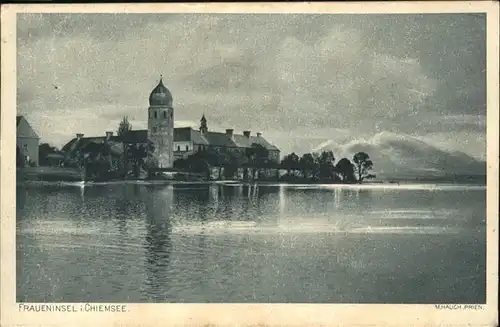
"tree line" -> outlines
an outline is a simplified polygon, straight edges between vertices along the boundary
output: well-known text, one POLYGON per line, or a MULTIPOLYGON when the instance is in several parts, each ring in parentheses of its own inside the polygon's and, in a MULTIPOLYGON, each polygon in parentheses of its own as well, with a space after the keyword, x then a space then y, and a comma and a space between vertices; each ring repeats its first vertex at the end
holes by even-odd
MULTIPOLYGON (((295 182, 329 182, 352 183, 376 177, 370 173, 373 167, 373 163, 368 154, 361 152, 356 153, 351 160, 342 157, 337 163, 333 151, 324 151, 320 153, 305 153, 300 157, 295 153, 288 154, 280 161, 270 160, 269 150, 260 144, 254 142, 250 147, 242 149, 232 149, 205 147, 185 157, 179 158, 174 161, 174 169, 178 171, 197 174, 211 180, 213 168, 217 170, 216 179, 229 179, 241 177, 246 180, 277 180, 295 182), (280 171, 287 170, 283 176, 280 171), (241 171, 243 176, 239 175, 241 171)), ((142 170, 147 172, 159 166, 153 155, 155 146, 150 142, 144 144, 126 145, 119 159, 113 152, 110 145, 106 142, 100 145, 91 143, 78 150, 72 158, 65 157, 64 162, 65 166, 84 168, 87 176, 94 178, 109 176, 116 178, 125 178, 126 176, 139 177, 142 170)), ((48 154, 61 153, 58 149, 46 143, 39 145, 39 161, 42 166, 47 163, 48 154)), ((125 116, 118 127, 118 136, 123 136, 133 128, 125 116)))
MULTIPOLYGON (((244 180, 277 180, 293 182, 331 182, 352 183, 375 177, 371 172, 374 164, 367 153, 359 152, 353 156, 352 161, 347 158, 341 158, 337 163, 333 151, 324 151, 320 153, 305 153, 300 157, 295 153, 288 154, 279 162, 269 159, 269 151, 261 145, 255 143, 239 152, 225 151, 217 151, 213 148, 207 148, 193 153, 184 158, 179 158, 174 161, 174 169, 182 172, 199 174, 207 179, 211 179, 213 167, 217 170, 216 179, 229 179, 234 178, 238 171, 242 171, 244 180), (284 175, 279 174, 279 170, 286 171, 284 175)), ((139 177, 141 170, 147 171, 158 166, 153 154, 154 148, 152 142, 145 144, 139 144, 127 146, 122 156, 117 160, 111 160, 112 155, 110 146, 105 143, 99 147, 92 143, 81 149, 71 158, 65 158, 65 167, 85 168, 88 177, 99 177, 111 174, 120 177, 130 176, 139 177)), ((46 143, 39 145, 40 165, 47 165, 47 155, 53 153, 61 153, 58 149, 46 143)))
POLYGON ((375 175, 370 173, 373 167, 373 163, 368 154, 364 152, 358 152, 353 156, 352 161, 346 158, 341 159, 335 164, 335 157, 332 151, 324 151, 320 153, 306 153, 299 157, 295 152, 285 156, 281 162, 281 168, 286 169, 287 173, 283 177, 283 179, 294 180, 298 180, 303 179, 309 181, 353 183, 354 182, 361 182, 366 179, 375 178, 375 175))
POLYGON ((269 170, 279 168, 280 165, 269 159, 269 150, 257 143, 252 143, 250 147, 242 149, 232 149, 208 147, 204 148, 193 153, 184 158, 180 158, 174 161, 174 168, 187 172, 192 172, 202 174, 210 178, 211 174, 211 168, 216 167, 218 171, 216 178, 223 179, 234 178, 240 168, 243 173, 243 179, 250 179, 252 180, 261 179, 265 176, 269 175, 269 170))

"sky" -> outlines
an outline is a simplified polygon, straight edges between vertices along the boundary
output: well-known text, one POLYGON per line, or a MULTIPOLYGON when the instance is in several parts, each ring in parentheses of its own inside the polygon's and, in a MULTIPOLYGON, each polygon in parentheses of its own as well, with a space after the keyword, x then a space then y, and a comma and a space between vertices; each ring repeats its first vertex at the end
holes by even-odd
POLYGON ((148 96, 161 76, 174 97, 175 125, 198 127, 201 116, 205 113, 210 130, 223 131, 227 128, 258 132, 281 149, 283 155, 293 151, 299 154, 312 151, 333 150, 336 158, 349 157, 358 149, 368 151, 379 171, 468 173, 481 171, 486 155, 486 50, 485 16, 480 14, 406 14, 400 15, 285 14, 20 14, 17 26, 17 94, 18 114, 25 115, 43 141, 61 147, 78 133, 93 136, 103 135, 108 130, 116 131, 122 116, 128 116, 134 129, 147 128, 148 96))

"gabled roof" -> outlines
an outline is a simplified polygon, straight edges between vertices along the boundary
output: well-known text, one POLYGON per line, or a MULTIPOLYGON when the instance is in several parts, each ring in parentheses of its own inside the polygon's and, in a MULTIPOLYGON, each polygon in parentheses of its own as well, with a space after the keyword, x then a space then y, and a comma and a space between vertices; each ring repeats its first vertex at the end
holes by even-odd
POLYGON ((131 130, 121 137, 121 140, 125 143, 146 143, 148 139, 148 130, 131 130))
MULTIPOLYGON (((85 148, 88 146, 103 145, 106 140, 105 136, 101 137, 83 137, 79 139, 78 138, 74 138, 69 142, 62 147, 61 151, 68 155, 74 153, 76 150, 85 148)), ((117 147, 115 145, 122 146, 121 137, 117 136, 111 136, 108 141, 112 147, 117 147)))
MULTIPOLYGON (((250 148, 252 144, 256 143, 261 145, 270 151, 280 151, 277 147, 273 145, 261 136, 253 136, 247 137, 243 135, 233 134, 232 140, 226 133, 218 132, 212 132, 202 133, 189 127, 174 128, 174 142, 191 141, 197 145, 207 145, 219 147, 235 147, 250 148)), ((122 146, 122 142, 127 144, 142 143, 147 142, 148 136, 148 130, 132 130, 122 136, 113 136, 109 138, 110 143, 122 146)), ((79 139, 75 138, 62 147, 62 151, 68 154, 73 153, 76 149, 80 149, 91 143, 102 144, 106 141, 106 136, 101 136, 97 137, 83 137, 79 139)), ((117 151, 123 151, 123 149, 117 151)))
POLYGON ((259 137, 254 137, 256 136, 250 138, 252 138, 252 143, 257 143, 263 146, 269 150, 274 151, 280 151, 280 149, 276 146, 267 141, 266 139, 261 136, 259 137))
POLYGON ((208 141, 203 135, 200 131, 195 130, 190 127, 183 127, 181 128, 175 128, 174 131, 174 140, 175 142, 192 141, 196 144, 199 145, 208 145, 209 143, 208 141))
MULTIPOLYGON (((107 151, 107 149, 104 143, 91 141, 83 146, 81 149, 85 152, 100 153, 107 151)), ((123 143, 121 142, 110 141, 108 144, 109 144, 109 149, 111 154, 113 155, 117 155, 118 156, 123 154, 124 150, 123 143)))
POLYGON ((218 132, 212 132, 202 133, 189 127, 182 128, 174 128, 174 141, 178 142, 185 141, 192 141, 196 144, 227 147, 238 147, 249 148, 254 143, 260 144, 268 150, 273 151, 279 151, 279 148, 273 145, 261 136, 253 136, 247 137, 243 135, 233 134, 232 140, 226 133, 218 132))
POLYGON ((191 138, 194 143, 200 145, 209 145, 209 143, 208 141, 203 135, 200 131, 198 131, 191 129, 191 138))
POLYGON ((237 146, 230 138, 226 133, 214 132, 208 132, 203 134, 204 138, 208 141, 209 145, 213 146, 230 147, 237 147, 237 146))
POLYGON ((71 152, 72 152, 78 142, 77 138, 74 138, 67 143, 61 148, 61 151, 66 153, 71 152))
POLYGON ((279 149, 275 146, 270 143, 261 136, 251 136, 247 137, 243 135, 234 135, 233 138, 238 147, 251 148, 253 143, 259 144, 267 149, 267 150, 272 151, 279 151, 279 149))
POLYGON ((174 131, 174 141, 180 142, 185 141, 190 141, 192 140, 192 136, 191 134, 192 128, 190 127, 185 127, 181 128, 175 128, 174 131))
POLYGON ((24 116, 16 116, 16 136, 21 138, 25 138, 40 139, 38 135, 28 122, 24 116))

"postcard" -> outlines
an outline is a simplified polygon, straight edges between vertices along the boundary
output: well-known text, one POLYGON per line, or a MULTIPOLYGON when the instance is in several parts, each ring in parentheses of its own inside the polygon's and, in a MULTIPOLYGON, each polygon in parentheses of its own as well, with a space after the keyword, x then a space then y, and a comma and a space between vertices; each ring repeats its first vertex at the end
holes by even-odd
POLYGON ((6 5, 1 10, 1 326, 497 326, 498 258, 499 2, 453 2, 113 4, 6 5))

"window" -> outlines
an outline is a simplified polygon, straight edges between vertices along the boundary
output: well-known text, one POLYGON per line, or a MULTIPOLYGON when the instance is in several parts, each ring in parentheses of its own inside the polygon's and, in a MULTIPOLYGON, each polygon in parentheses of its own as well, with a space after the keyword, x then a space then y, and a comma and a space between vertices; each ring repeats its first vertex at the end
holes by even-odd
POLYGON ((185 151, 189 151, 189 147, 187 144, 185 147, 185 151))
POLYGON ((180 146, 177 146, 177 151, 180 151, 180 146))
POLYGON ((154 114, 154 118, 157 119, 158 118, 157 111, 155 111, 154 114))
POLYGON ((28 148, 27 144, 24 144, 23 146, 24 150, 28 150, 28 148))
POLYGON ((167 112, 165 111, 162 113, 165 115, 163 115, 166 120, 167 117, 167 112))

